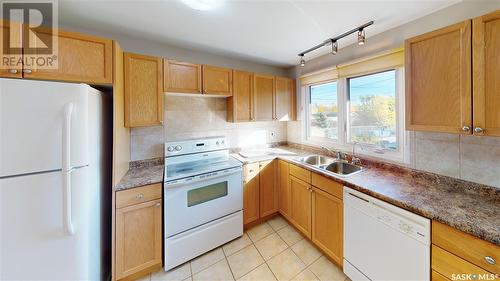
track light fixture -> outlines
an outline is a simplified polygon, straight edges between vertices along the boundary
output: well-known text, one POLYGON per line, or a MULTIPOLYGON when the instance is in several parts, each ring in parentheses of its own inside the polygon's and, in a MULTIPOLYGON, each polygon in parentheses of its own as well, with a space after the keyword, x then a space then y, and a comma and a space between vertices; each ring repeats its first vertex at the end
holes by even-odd
POLYGON ((300 66, 303 67, 304 67, 306 62, 305 63, 304 54, 301 54, 300 57, 301 57, 300 62, 300 66))
POLYGON ((336 41, 332 41, 332 48, 331 53, 334 55, 336 55, 338 51, 338 42, 336 41))
POLYGON ((359 31, 358 29, 357 39, 358 37, 358 45, 364 45, 366 40, 365 36, 365 32, 364 29, 360 29, 359 31))
POLYGON ((317 45, 298 54, 300 57, 300 66, 305 66, 304 55, 317 49, 323 47, 327 46, 331 44, 332 45, 331 54, 336 55, 338 52, 338 40, 343 38, 349 35, 357 32, 358 45, 364 45, 366 42, 365 32, 365 28, 373 24, 374 20, 364 24, 358 27, 348 31, 336 37, 328 39, 317 45))

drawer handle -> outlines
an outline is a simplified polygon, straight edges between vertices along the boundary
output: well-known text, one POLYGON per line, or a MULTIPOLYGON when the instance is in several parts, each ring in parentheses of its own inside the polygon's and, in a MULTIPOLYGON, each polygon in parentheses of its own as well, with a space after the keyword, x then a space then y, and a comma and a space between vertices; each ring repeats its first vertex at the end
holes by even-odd
POLYGON ((161 205, 161 203, 156 203, 155 205, 156 207, 160 207, 161 205))
POLYGON ((18 72, 18 70, 16 69, 10 69, 7 71, 11 74, 17 74, 18 72))
POLYGON ((23 73, 30 74, 32 74, 32 70, 30 69, 23 69, 23 73))
POLYGON ((137 195, 136 194, 136 199, 139 200, 143 199, 144 195, 141 193, 137 195))
POLYGON ((488 264, 495 265, 496 263, 496 262, 494 258, 490 256, 486 256, 485 259, 488 264))

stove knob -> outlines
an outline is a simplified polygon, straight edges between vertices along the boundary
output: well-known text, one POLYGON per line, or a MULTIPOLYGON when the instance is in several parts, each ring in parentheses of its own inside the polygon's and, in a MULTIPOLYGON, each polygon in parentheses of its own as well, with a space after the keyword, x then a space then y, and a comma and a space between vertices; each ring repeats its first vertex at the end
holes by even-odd
POLYGON ((175 148, 176 151, 179 151, 183 148, 179 145, 177 145, 175 148))
POLYGON ((217 140, 216 145, 219 145, 219 141, 218 142, 217 140))
POLYGON ((225 143, 224 139, 223 141, 222 139, 221 144, 224 145, 225 143))
POLYGON ((166 149, 170 152, 174 151, 174 147, 170 146, 166 149))

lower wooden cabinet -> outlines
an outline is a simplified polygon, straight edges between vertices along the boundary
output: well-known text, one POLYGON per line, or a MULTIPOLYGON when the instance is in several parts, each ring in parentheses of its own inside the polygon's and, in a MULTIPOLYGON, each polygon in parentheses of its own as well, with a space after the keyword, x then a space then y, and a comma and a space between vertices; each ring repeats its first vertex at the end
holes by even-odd
POLYGON ((259 169, 260 201, 260 216, 263 217, 279 212, 279 197, 277 181, 277 160, 272 160, 270 161, 264 161, 259 163, 259 169))
POLYGON ((117 207, 115 214, 115 265, 116 279, 133 278, 150 270, 161 268, 162 262, 162 211, 161 184, 151 185, 118 192, 116 197, 117 207))
POLYGON ((260 196, 259 173, 259 163, 252 163, 244 165, 244 177, 243 210, 243 217, 244 225, 255 221, 260 218, 260 196))
POLYGON ((278 171, 279 205, 279 211, 285 218, 290 219, 291 212, 291 208, 290 195, 291 195, 290 188, 290 183, 289 166, 288 162, 279 159, 278 164, 278 171))
POLYGON ((311 240, 331 258, 341 266, 343 263, 343 204, 342 199, 334 196, 318 188, 313 187, 312 200, 312 236, 311 240))
POLYGON ((294 226, 302 232, 306 237, 311 238, 311 219, 312 192, 312 188, 310 184, 293 176, 290 176, 290 188, 291 212, 290 219, 294 226))
POLYGON ((277 181, 277 160, 272 160, 270 161, 263 161, 244 165, 244 200, 243 209, 244 224, 246 225, 263 217, 271 215, 279 211, 279 193, 277 181))

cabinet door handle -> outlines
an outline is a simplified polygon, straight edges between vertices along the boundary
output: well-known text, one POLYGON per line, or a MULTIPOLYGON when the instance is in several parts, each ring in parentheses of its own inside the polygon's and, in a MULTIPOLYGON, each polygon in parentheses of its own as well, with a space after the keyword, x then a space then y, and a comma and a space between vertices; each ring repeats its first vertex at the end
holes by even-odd
POLYGON ((7 71, 11 74, 17 74, 18 72, 18 70, 16 69, 10 69, 7 71))
POLYGON ((33 72, 31 69, 23 69, 23 73, 30 74, 33 72))
POLYGON ((490 256, 486 256, 485 259, 488 264, 495 265, 496 263, 496 262, 494 258, 490 256))
POLYGON ((468 126, 463 126, 462 129, 463 132, 469 132, 470 131, 470 127, 468 126))
POLYGON ((478 133, 482 133, 484 130, 480 127, 475 127, 474 132, 478 133))
POLYGON ((136 199, 139 200, 143 199, 144 195, 141 193, 137 195, 136 194, 136 199))
POLYGON ((159 208, 157 207, 161 207, 161 203, 157 203, 156 202, 155 207, 159 208))

